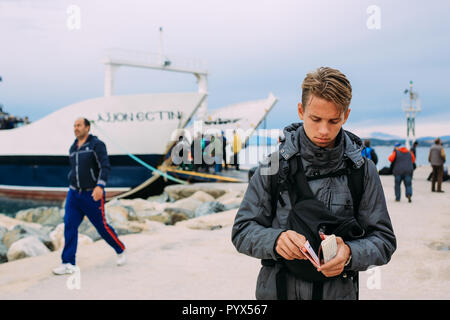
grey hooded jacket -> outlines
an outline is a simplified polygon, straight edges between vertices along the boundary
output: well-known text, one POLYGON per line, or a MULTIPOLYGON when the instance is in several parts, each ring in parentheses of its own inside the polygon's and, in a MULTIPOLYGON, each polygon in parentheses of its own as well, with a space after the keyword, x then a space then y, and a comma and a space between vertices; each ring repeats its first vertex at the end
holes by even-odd
MULTIPOLYGON (((270 163, 270 158, 267 165, 260 165, 253 175, 236 216, 232 232, 232 242, 239 252, 260 259, 268 259, 279 260, 283 258, 275 251, 276 239, 286 229, 287 218, 292 205, 287 191, 282 191, 281 196, 285 203, 284 208, 278 203, 275 218, 271 213, 270 176, 262 173, 270 163)), ((344 270, 363 271, 370 267, 387 264, 396 248, 396 240, 387 209, 383 190, 376 167, 371 160, 366 160, 364 183, 364 193, 362 197, 357 218, 366 233, 363 238, 346 242, 351 250, 352 260, 344 270)), ((349 158, 357 168, 364 165, 364 159, 361 155, 362 144, 359 138, 353 139, 342 129, 338 135, 335 147, 330 149, 321 148, 313 144, 305 134, 302 124, 294 123, 284 129, 285 141, 278 153, 285 159, 300 155, 306 176, 317 174, 324 175, 338 170, 346 166, 345 157, 349 158)), ((326 178, 310 181, 309 185, 316 198, 324 203, 333 214, 343 216, 354 216, 352 199, 345 175, 337 177, 326 178)), ((281 266, 277 263, 273 266, 262 266, 257 280, 256 291, 256 299, 277 299, 276 275, 281 266)), ((356 285, 350 277, 340 277, 323 283, 323 299, 356 299, 356 285)), ((287 280, 287 299, 301 299, 308 300, 312 298, 312 283, 294 277, 288 273, 287 280)))

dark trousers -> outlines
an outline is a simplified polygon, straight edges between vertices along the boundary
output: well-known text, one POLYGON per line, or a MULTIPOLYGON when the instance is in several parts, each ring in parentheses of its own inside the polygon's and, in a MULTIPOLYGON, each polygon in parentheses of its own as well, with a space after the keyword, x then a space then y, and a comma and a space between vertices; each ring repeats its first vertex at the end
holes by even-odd
POLYGON ((224 167, 226 171, 228 169, 227 158, 226 150, 227 149, 223 148, 223 157, 224 167))
POLYGON ((236 170, 239 170, 239 164, 238 157, 239 153, 234 153, 233 158, 234 165, 236 166, 236 170))
POLYGON ((412 175, 408 175, 407 174, 403 175, 395 175, 395 194, 396 200, 400 200, 401 196, 400 185, 401 187, 401 185, 402 180, 405 186, 405 191, 406 197, 411 196, 412 196, 412 175))
POLYGON ((124 244, 119 239, 114 229, 106 222, 105 217, 104 204, 105 192, 100 200, 96 201, 92 198, 92 191, 83 191, 79 192, 69 188, 65 206, 64 227, 65 244, 62 254, 62 262, 75 265, 75 258, 77 249, 78 233, 78 228, 84 218, 85 214, 101 236, 117 253, 123 252, 125 248, 124 244))
POLYGON ((443 175, 444 171, 443 165, 439 165, 441 166, 432 166, 432 180, 431 178, 432 184, 432 191, 436 191, 435 189, 436 181, 437 183, 437 191, 442 191, 441 187, 443 179, 443 175))

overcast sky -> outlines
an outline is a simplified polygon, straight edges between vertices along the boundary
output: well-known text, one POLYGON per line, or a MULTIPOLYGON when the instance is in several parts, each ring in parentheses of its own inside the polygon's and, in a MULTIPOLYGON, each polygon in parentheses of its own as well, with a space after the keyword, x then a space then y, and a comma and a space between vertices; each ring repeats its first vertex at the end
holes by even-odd
MULTIPOLYGON (((208 68, 209 106, 212 109, 243 101, 266 98, 271 91, 279 100, 267 120, 267 128, 280 128, 298 120, 296 108, 301 95, 301 83, 306 73, 320 66, 329 66, 337 68, 347 75, 353 86, 353 96, 350 119, 346 126, 359 132, 372 131, 389 131, 394 134, 405 135, 405 121, 400 101, 406 97, 403 93, 412 79, 422 101, 422 111, 416 119, 417 136, 450 134, 450 80, 450 1, 397 1, 333 0, 327 1, 269 0, 194 0, 164 1, 36 0, 32 1, 0 0, 0 76, 4 79, 0 84, 0 101, 8 112, 36 120, 66 105, 103 95, 104 69, 101 59, 107 48, 120 48, 158 53, 159 47, 159 27, 164 27, 163 48, 166 55, 175 62, 178 57, 194 58, 205 62, 208 68), (67 12, 72 4, 80 9, 80 29, 74 28, 73 11, 67 12), (367 9, 373 5, 379 7, 379 14, 367 9)), ((115 94, 192 91, 197 89, 195 78, 191 75, 127 68, 117 71, 115 94)))

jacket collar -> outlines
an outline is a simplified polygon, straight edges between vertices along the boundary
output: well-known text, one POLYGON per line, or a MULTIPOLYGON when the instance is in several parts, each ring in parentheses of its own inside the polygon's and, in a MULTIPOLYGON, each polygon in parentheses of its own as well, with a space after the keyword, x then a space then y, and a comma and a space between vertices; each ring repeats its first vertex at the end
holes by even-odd
POLYGON ((306 135, 303 127, 303 123, 294 123, 284 128, 284 134, 285 138, 280 148, 280 155, 286 160, 295 155, 301 155, 306 162, 307 166, 311 166, 319 168, 329 168, 333 170, 337 168, 347 157, 351 160, 355 167, 359 168, 364 162, 361 152, 362 148, 362 143, 361 139, 352 133, 341 129, 337 138, 337 143, 335 147, 330 149, 316 146, 306 135))
MULTIPOLYGON (((85 145, 90 142, 91 142, 92 139, 96 137, 91 134, 89 134, 84 144, 82 145, 85 145)), ((76 147, 77 145, 78 140, 79 139, 75 138, 74 142, 72 146, 72 147, 76 147)))

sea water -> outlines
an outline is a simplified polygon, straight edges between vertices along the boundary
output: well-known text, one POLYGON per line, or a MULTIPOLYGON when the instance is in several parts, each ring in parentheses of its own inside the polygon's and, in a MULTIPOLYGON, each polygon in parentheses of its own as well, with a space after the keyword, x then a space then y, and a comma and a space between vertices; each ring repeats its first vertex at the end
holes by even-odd
MULTIPOLYGON (((267 155, 278 149, 278 145, 273 145, 271 146, 250 146, 242 150, 239 155, 240 167, 249 169, 250 168, 258 165, 258 163, 262 162, 267 155)), ((390 163, 388 159, 389 155, 393 152, 395 146, 375 146, 373 147, 378 157, 377 169, 379 170, 385 167, 389 167, 390 163)), ((428 158, 430 147, 416 147, 416 166, 429 166, 428 158)), ((447 158, 450 157, 450 148, 444 148, 445 152, 447 156, 447 158)))

